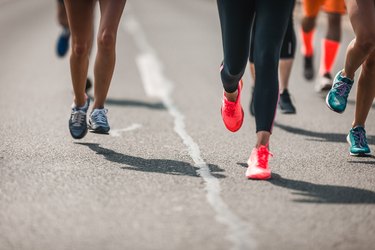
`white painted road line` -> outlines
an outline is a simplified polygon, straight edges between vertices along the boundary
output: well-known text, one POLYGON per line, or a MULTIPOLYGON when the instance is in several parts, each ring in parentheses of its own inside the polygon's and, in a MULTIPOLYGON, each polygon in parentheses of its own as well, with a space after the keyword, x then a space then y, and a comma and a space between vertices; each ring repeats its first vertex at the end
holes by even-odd
POLYGON ((112 129, 109 133, 111 136, 116 137, 120 137, 122 132, 126 132, 130 131, 135 130, 142 127, 142 125, 140 124, 136 124, 136 123, 126 128, 120 129, 112 129))
POLYGON ((221 197, 220 192, 220 184, 218 179, 212 175, 208 166, 201 157, 199 147, 185 129, 184 117, 173 102, 172 95, 172 91, 173 83, 167 79, 163 72, 162 64, 154 50, 147 40, 145 34, 136 19, 127 13, 122 26, 133 38, 140 52, 140 54, 136 60, 144 86, 147 95, 158 97, 162 100, 169 113, 174 118, 174 130, 181 138, 189 150, 189 154, 198 170, 196 171, 205 181, 206 196, 208 202, 216 213, 215 217, 217 221, 227 226, 228 232, 226 236, 232 243, 235 250, 242 250, 256 249, 256 241, 252 236, 253 226, 245 223, 237 216, 233 213, 221 197))

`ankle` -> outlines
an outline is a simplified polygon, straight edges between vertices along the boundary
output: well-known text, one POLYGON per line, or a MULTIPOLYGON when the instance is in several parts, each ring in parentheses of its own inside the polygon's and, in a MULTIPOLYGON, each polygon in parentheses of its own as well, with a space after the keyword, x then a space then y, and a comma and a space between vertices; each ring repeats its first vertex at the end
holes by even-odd
POLYGON ((347 78, 349 78, 352 82, 354 79, 354 74, 351 74, 347 72, 344 70, 341 71, 341 76, 347 78))
POLYGON ((225 92, 225 95, 228 101, 233 102, 235 102, 237 100, 238 94, 238 90, 235 90, 237 91, 231 93, 225 92))

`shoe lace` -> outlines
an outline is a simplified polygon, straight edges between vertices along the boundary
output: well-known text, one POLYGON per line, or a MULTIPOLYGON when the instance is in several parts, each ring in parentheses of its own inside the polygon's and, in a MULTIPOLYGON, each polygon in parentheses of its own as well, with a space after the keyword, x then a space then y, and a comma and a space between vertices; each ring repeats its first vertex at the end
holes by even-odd
POLYGON ((99 110, 93 113, 92 115, 96 123, 106 124, 107 122, 107 116, 106 118, 107 109, 103 109, 99 110))
POLYGON ((269 156, 273 156, 265 146, 261 146, 257 151, 258 167, 265 168, 267 168, 268 164, 268 162, 269 156))
POLYGON ((80 110, 76 110, 75 112, 74 110, 71 116, 72 126, 76 126, 77 127, 81 126, 84 122, 86 117, 86 113, 85 112, 80 110))
POLYGON ((354 141, 355 141, 355 145, 358 145, 359 147, 363 147, 367 145, 367 140, 365 134, 366 133, 362 130, 355 131, 354 129, 353 133, 354 141))
POLYGON ((347 97, 349 93, 350 89, 351 91, 351 86, 349 84, 342 82, 338 83, 337 84, 337 88, 336 86, 337 92, 338 94, 343 97, 347 97))

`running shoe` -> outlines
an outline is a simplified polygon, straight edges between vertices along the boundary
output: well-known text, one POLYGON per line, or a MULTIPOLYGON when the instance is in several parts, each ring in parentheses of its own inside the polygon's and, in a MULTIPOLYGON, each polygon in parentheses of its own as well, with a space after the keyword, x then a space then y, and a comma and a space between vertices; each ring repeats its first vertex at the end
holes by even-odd
POLYGON ((240 100, 242 86, 243 84, 241 79, 238 85, 238 94, 237 98, 235 102, 232 102, 226 99, 225 91, 224 90, 223 97, 221 111, 222 118, 226 128, 232 132, 236 132, 237 131, 241 128, 243 121, 244 117, 244 113, 241 105, 240 100))
POLYGON ((249 108, 250 114, 253 116, 255 116, 254 99, 254 87, 252 87, 251 98, 249 108))
POLYGON ((247 162, 248 166, 245 176, 250 179, 257 179, 262 180, 271 178, 271 171, 268 165, 268 162, 269 156, 272 156, 267 147, 262 145, 258 148, 254 148, 247 162))
POLYGON ((281 113, 286 114, 294 114, 296 113, 296 109, 293 104, 290 97, 289 93, 287 89, 286 89, 280 94, 279 103, 278 101, 278 106, 281 112, 281 113))
POLYGON ((58 39, 56 48, 57 54, 60 57, 64 57, 69 49, 69 46, 70 32, 68 28, 64 28, 60 35, 58 39))
POLYGON ((88 92, 92 87, 92 83, 90 79, 88 78, 87 77, 85 91, 88 92))
POLYGON ((104 134, 108 134, 110 127, 108 123, 107 115, 108 110, 103 108, 104 109, 94 109, 90 115, 89 120, 89 125, 88 125, 90 132, 104 134))
POLYGON ((312 80, 314 77, 314 69, 313 60, 313 56, 304 56, 304 76, 306 80, 312 80))
POLYGON ((332 88, 331 89, 328 93, 326 99, 326 103, 329 108, 334 111, 338 113, 342 113, 345 111, 347 103, 347 99, 354 82, 354 81, 348 78, 341 75, 341 72, 342 71, 338 72, 334 79, 332 88))
POLYGON ((84 137, 87 133, 87 123, 86 118, 90 100, 88 97, 85 104, 83 107, 79 107, 73 106, 72 108, 71 115, 69 121, 69 128, 71 136, 75 139, 80 139, 84 137))
POLYGON ((319 93, 319 92, 328 91, 331 89, 332 85, 332 77, 330 73, 328 72, 327 72, 316 81, 315 87, 315 91, 319 93))
POLYGON ((366 133, 365 129, 361 126, 356 126, 350 130, 347 136, 347 140, 350 145, 349 149, 350 155, 355 156, 361 156, 370 155, 370 149, 367 143, 366 134, 366 133))

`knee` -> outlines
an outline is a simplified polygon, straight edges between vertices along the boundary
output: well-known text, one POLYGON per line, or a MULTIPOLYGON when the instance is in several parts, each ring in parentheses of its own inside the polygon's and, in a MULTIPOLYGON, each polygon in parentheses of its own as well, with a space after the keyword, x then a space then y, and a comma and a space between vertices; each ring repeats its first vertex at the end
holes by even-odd
POLYGON ((72 48, 72 52, 74 56, 80 57, 87 56, 89 53, 89 44, 84 42, 73 42, 72 48))
POLYGON ((309 32, 313 30, 315 28, 316 24, 316 17, 304 17, 302 20, 302 28, 304 32, 309 32))
POLYGON ((116 37, 115 33, 110 32, 106 31, 102 31, 98 38, 98 47, 106 49, 112 49, 115 47, 115 43, 116 37))
POLYGON ((374 50, 375 48, 375 33, 370 33, 358 38, 357 36, 356 40, 356 44, 359 48, 362 51, 367 54, 368 54, 374 50))

